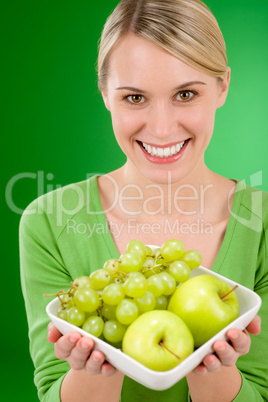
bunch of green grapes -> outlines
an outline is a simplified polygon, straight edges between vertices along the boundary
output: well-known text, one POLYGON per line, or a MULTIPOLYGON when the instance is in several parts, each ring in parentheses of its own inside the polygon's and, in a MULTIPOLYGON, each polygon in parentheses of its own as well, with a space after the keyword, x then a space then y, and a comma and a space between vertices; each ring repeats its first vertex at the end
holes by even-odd
POLYGON ((185 251, 184 243, 177 239, 172 239, 167 241, 159 248, 153 250, 138 240, 131 240, 128 244, 124 253, 117 259, 110 259, 105 262, 103 268, 96 270, 89 276, 80 276, 71 283, 71 287, 67 292, 61 291, 54 295, 48 296, 58 296, 61 304, 57 316, 97 337, 102 339, 115 346, 120 348, 126 329, 139 315, 152 310, 167 310, 169 300, 178 285, 184 282, 189 278, 192 269, 197 268, 202 262, 201 254, 196 250, 185 251))

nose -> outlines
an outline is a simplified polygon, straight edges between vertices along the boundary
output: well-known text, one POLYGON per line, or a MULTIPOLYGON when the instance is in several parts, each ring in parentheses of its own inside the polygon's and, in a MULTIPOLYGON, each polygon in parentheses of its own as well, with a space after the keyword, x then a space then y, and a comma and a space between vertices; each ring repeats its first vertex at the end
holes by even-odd
POLYGON ((177 131, 179 122, 178 117, 178 110, 176 110, 175 106, 164 101, 160 101, 151 105, 150 109, 148 110, 147 121, 146 119, 147 127, 147 132, 153 137, 160 139, 168 139, 168 137, 172 138, 177 131))

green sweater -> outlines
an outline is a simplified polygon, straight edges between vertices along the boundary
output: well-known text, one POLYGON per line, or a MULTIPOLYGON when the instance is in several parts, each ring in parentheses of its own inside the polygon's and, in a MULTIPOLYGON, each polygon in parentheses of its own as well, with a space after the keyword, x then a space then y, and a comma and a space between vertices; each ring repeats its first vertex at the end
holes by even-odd
MULTIPOLYGON (((49 319, 45 311, 46 305, 51 299, 43 297, 44 292, 55 293, 62 289, 68 290, 71 281, 82 275, 89 275, 92 271, 101 268, 108 258, 118 258, 118 251, 115 245, 101 205, 96 175, 88 180, 60 188, 45 195, 32 202, 24 212, 20 225, 21 280, 29 327, 30 351, 35 367, 35 381, 41 401, 60 402, 60 389, 63 378, 70 368, 69 364, 56 358, 54 352, 54 346, 47 341, 47 327, 49 319)), ((268 194, 246 187, 242 182, 238 182, 227 229, 221 248, 213 265, 212 270, 241 284, 256 291, 262 299, 262 305, 259 313, 262 318, 262 332, 257 336, 251 336, 252 340, 250 352, 238 359, 237 365, 242 377, 242 387, 234 402, 255 402, 268 400, 268 262, 267 258, 268 242, 268 194)), ((189 401, 187 382, 185 378, 166 391, 155 391, 148 389, 125 376, 120 402, 160 401, 167 402, 189 401)))

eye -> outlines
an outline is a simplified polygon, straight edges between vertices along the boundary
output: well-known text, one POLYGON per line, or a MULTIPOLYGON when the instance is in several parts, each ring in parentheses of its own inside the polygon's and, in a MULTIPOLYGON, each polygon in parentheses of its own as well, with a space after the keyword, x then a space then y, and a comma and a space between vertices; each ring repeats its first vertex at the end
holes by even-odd
POLYGON ((177 95, 176 98, 179 100, 184 101, 188 101, 192 99, 196 93, 195 91, 187 90, 182 90, 184 91, 180 91, 177 95))
POLYGON ((128 102, 129 102, 133 104, 139 104, 144 102, 144 97, 142 95, 136 94, 134 95, 129 95, 124 98, 128 100, 128 102))

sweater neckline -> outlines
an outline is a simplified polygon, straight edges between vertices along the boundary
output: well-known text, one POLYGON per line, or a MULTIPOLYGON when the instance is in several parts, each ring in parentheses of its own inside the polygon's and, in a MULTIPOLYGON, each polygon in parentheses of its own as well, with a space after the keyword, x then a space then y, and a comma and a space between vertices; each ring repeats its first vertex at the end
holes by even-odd
MULTIPOLYGON (((226 230, 221 246, 217 255, 211 268, 212 271, 217 272, 219 271, 224 261, 226 255, 231 245, 231 241, 234 233, 237 222, 236 218, 238 215, 242 198, 244 192, 242 191, 245 187, 245 184, 235 179, 230 179, 236 183, 236 187, 234 193, 233 201, 227 226, 226 230)), ((94 206, 95 211, 97 211, 97 218, 98 222, 102 224, 106 229, 103 234, 104 240, 112 258, 119 258, 119 252, 113 239, 101 202, 98 184, 98 177, 101 176, 97 174, 89 178, 90 182, 90 186, 92 190, 90 192, 94 206)))

